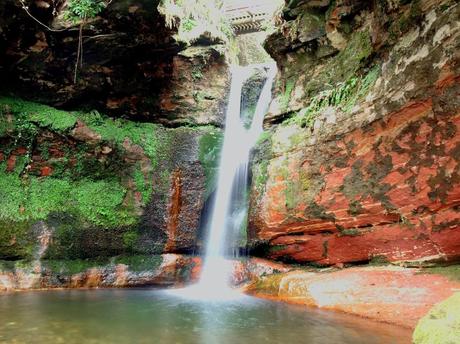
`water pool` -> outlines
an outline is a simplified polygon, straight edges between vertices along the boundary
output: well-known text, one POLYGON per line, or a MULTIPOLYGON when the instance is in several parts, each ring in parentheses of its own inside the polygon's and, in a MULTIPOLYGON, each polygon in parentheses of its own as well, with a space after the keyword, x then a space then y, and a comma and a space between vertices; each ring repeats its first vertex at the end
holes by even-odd
POLYGON ((137 343, 232 344, 285 343, 336 344, 410 343, 410 331, 395 327, 344 315, 247 297, 225 302, 188 301, 159 290, 143 289, 100 289, 98 290, 74 290, 40 291, 0 294, 0 343, 104 343, 137 343))

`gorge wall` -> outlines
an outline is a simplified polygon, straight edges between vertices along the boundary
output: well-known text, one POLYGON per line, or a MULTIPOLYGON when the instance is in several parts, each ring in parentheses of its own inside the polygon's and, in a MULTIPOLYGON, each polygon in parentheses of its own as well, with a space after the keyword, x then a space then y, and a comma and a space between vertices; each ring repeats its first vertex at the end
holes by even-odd
MULTIPOLYGON (((232 43, 223 33, 195 32, 196 27, 159 7, 160 1, 124 1, 111 4, 83 27, 83 65, 73 80, 80 26, 63 18, 67 1, 24 1, 27 11, 18 2, 0 0, 0 92, 0 269, 20 286, 28 285, 21 276, 31 273, 40 276, 34 286, 81 286, 96 280, 107 286, 119 279, 121 286, 162 283, 188 279, 199 262, 195 258, 178 256, 200 251, 202 216, 213 193, 221 143, 224 111, 229 85, 232 43), (153 274, 140 278, 142 269, 156 270, 153 274), (84 272, 73 285, 70 276, 84 272), (132 276, 118 265, 129 266, 132 276)), ((286 1, 264 46, 277 63, 279 71, 264 132, 253 155, 247 242, 253 254, 287 262, 324 266, 376 262, 392 262, 418 266, 457 261, 460 257, 459 205, 460 195, 459 6, 455 0, 309 1, 286 1)), ((262 80, 257 75, 246 86, 245 104, 255 101, 262 80)), ((249 62, 256 54, 240 53, 249 62)))
POLYGON ((279 16, 284 19, 265 43, 268 51, 277 62, 280 69, 274 100, 265 121, 269 132, 261 138, 254 158, 249 227, 249 240, 255 252, 272 258, 290 262, 325 265, 390 261, 417 265, 458 260, 460 256, 460 166, 459 162, 460 134, 460 63, 459 46, 460 42, 459 5, 457 1, 289 1, 279 16))
MULTIPOLYGON (((161 11, 160 1, 133 1, 113 2, 83 27, 83 65, 78 68, 76 82, 74 73, 80 24, 66 20, 63 14, 69 4, 64 1, 25 1, 22 7, 19 1, 0 1, 0 75, 2 80, 0 102, 0 269, 19 286, 29 285, 22 276, 29 274, 42 275, 31 286, 72 286, 70 275, 94 268, 113 274, 118 264, 125 264, 136 271, 140 269, 170 271, 166 280, 172 283, 174 279, 187 280, 195 260, 167 255, 174 253, 190 254, 200 249, 200 225, 203 208, 215 188, 215 178, 222 138, 222 128, 230 78, 225 39, 200 33, 194 40, 186 41, 180 35, 179 19, 161 11)), ((151 272, 150 277, 136 278, 143 284, 163 283, 151 272)))

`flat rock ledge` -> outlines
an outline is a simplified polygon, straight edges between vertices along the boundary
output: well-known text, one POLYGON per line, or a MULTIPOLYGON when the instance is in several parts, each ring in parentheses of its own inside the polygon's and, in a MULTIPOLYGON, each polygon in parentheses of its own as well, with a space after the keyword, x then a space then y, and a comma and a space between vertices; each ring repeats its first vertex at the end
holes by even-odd
POLYGON ((421 318, 427 314, 432 307, 460 290, 460 283, 449 279, 442 275, 427 273, 419 269, 390 266, 370 266, 366 267, 355 267, 327 272, 293 271, 265 276, 252 283, 245 288, 248 294, 255 296, 294 304, 298 304, 346 313, 408 328, 413 329, 421 318))

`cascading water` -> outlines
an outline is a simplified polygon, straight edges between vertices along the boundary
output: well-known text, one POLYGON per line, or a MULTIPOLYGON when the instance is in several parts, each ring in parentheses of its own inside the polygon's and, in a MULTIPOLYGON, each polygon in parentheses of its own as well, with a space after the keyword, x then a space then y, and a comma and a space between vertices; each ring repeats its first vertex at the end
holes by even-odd
POLYGON ((247 213, 247 203, 246 196, 248 173, 248 165, 250 152, 263 130, 263 120, 271 100, 271 91, 276 73, 276 64, 271 64, 246 66, 232 66, 232 80, 225 125, 225 130, 215 201, 211 212, 201 277, 199 283, 189 288, 188 296, 202 297, 208 299, 217 298, 221 299, 228 297, 231 293, 229 283, 231 264, 224 259, 235 250, 232 245, 241 225, 246 221, 247 213), (250 128, 246 128, 241 117, 241 96, 244 83, 254 72, 257 68, 262 69, 267 69, 267 77, 258 101, 250 128))

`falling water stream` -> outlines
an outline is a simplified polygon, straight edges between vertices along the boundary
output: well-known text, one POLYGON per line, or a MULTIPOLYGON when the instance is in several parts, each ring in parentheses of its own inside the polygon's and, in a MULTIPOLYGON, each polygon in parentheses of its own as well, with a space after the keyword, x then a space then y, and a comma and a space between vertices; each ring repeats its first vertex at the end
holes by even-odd
POLYGON ((247 208, 245 199, 235 200, 242 205, 233 216, 231 210, 232 196, 244 198, 247 188, 248 166, 250 152, 263 130, 263 120, 271 100, 271 91, 276 71, 276 65, 265 65, 268 70, 266 81, 259 98, 250 129, 245 128, 243 119, 241 117, 241 94, 244 83, 260 66, 232 67, 232 83, 225 127, 225 131, 219 173, 215 202, 212 212, 208 236, 200 285, 212 289, 222 287, 228 284, 229 265, 224 262, 226 254, 228 255, 234 232, 246 216, 247 208))
POLYGON ((240 228, 247 215, 247 205, 246 194, 248 179, 248 166, 250 152, 263 130, 263 120, 271 100, 271 92, 277 69, 275 63, 261 65, 241 66, 232 66, 231 71, 232 79, 225 124, 225 131, 221 156, 215 201, 211 212, 203 262, 202 272, 199 283, 186 289, 185 295, 192 298, 215 299, 228 299, 236 296, 229 285, 229 279, 231 272, 231 262, 225 259, 236 251, 234 243, 240 228), (250 127, 246 128, 244 120, 241 116, 241 106, 242 90, 245 83, 256 71, 262 69, 266 71, 267 76, 258 100, 250 127))

